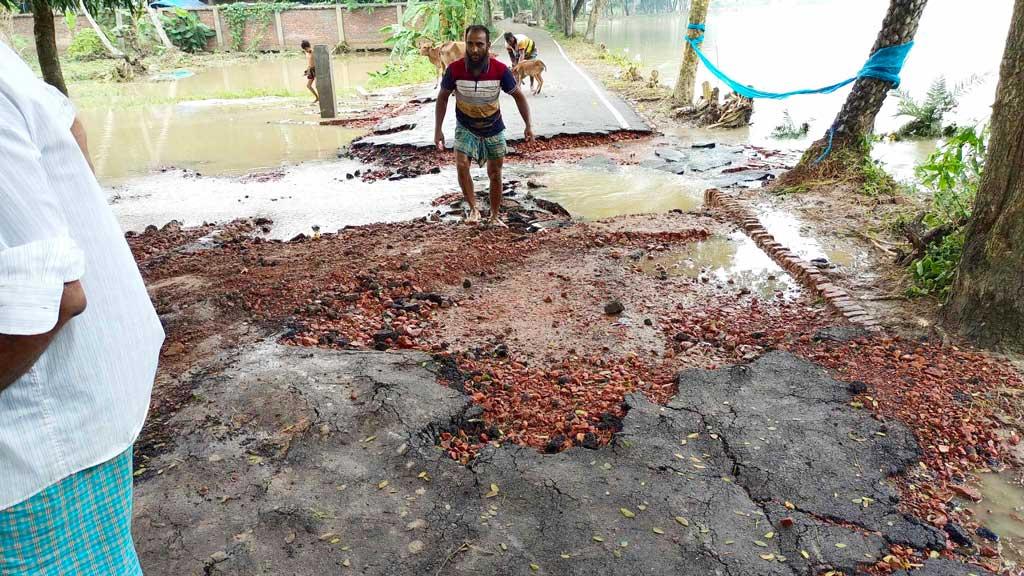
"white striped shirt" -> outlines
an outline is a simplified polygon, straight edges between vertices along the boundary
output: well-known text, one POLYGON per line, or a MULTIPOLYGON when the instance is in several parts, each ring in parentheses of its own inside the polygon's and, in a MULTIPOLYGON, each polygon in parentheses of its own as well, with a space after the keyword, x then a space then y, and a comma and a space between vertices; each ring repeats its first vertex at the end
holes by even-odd
POLYGON ((0 335, 27 335, 47 333, 56 323, 64 283, 80 279, 87 299, 87 310, 67 323, 29 372, 0 393, 0 510, 23 501, 45 488, 81 470, 109 460, 131 446, 140 431, 147 411, 163 332, 129 248, 97 182, 70 131, 75 112, 67 98, 35 77, 31 69, 7 46, 0 41, 0 335))

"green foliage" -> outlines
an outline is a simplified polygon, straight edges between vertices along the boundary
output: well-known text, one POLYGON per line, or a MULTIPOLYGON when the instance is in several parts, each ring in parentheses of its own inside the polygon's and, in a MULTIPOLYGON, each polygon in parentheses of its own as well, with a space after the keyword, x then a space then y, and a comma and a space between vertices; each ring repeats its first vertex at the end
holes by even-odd
POLYGON ((205 49, 208 39, 215 35, 215 31, 201 22, 195 14, 177 7, 170 16, 166 15, 161 16, 164 29, 172 43, 181 50, 190 53, 198 52, 205 49))
POLYGON ((416 54, 408 54, 400 59, 391 60, 383 69, 371 73, 367 88, 373 90, 402 85, 431 82, 436 79, 437 72, 435 67, 426 57, 416 54))
POLYGON ((103 58, 108 54, 99 37, 93 29, 84 29, 76 34, 68 48, 66 53, 68 58, 79 61, 85 61, 103 58))
POLYGON ((919 102, 904 90, 898 91, 898 115, 911 117, 910 121, 899 129, 896 133, 897 138, 937 138, 949 130, 942 124, 946 114, 956 109, 959 98, 971 88, 980 82, 981 77, 972 74, 968 79, 949 88, 944 77, 941 76, 934 81, 927 92, 923 101, 919 102))
POLYGON ((928 228, 951 226, 954 230, 939 242, 929 245, 924 255, 910 264, 913 285, 908 292, 911 296, 935 295, 946 299, 962 252, 966 227, 983 173, 988 134, 987 128, 968 127, 960 129, 924 162, 915 168, 919 181, 932 193, 931 205, 921 220, 928 228))
POLYGON ((411 0, 403 13, 402 21, 397 24, 383 27, 381 31, 390 35, 386 41, 392 48, 393 56, 402 57, 416 51, 422 40, 432 43, 462 40, 465 27, 474 21, 479 3, 474 0, 411 0))
POLYGON ((290 9, 294 4, 290 2, 266 2, 248 3, 240 2, 225 5, 221 8, 227 21, 231 39, 232 50, 252 52, 262 43, 274 14, 290 9), (243 41, 247 23, 252 21, 254 33, 247 47, 243 41))
POLYGON ((790 114, 787 110, 783 112, 783 118, 782 123, 775 127, 772 132, 773 137, 779 139, 797 139, 806 136, 809 131, 809 125, 806 121, 798 126, 793 122, 790 114))
POLYGON ((73 10, 67 10, 64 14, 64 21, 67 28, 72 35, 74 35, 77 29, 77 13, 73 10))
POLYGON ((956 232, 946 236, 940 242, 932 244, 928 247, 924 256, 914 261, 910 267, 913 284, 908 290, 908 295, 914 297, 933 295, 937 296, 944 300, 948 296, 962 251, 964 242, 964 230, 960 229, 956 232))
POLYGON ((933 227, 947 223, 964 223, 970 216, 983 170, 988 137, 987 127, 968 127, 960 129, 921 164, 916 167, 915 172, 920 181, 932 194, 932 206, 925 218, 925 224, 933 227))

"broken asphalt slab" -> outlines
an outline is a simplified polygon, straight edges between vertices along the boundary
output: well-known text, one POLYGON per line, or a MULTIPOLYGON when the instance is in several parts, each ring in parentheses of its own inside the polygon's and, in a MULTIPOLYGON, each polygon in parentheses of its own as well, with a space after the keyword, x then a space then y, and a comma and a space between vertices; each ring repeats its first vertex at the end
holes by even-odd
POLYGON ((915 462, 918 452, 912 435, 899 424, 884 425, 850 406, 846 386, 811 364, 784 353, 770 353, 750 365, 681 373, 679 394, 667 407, 653 404, 637 393, 626 398, 629 410, 612 444, 596 450, 574 448, 551 456, 513 445, 487 448, 467 466, 460 466, 436 445, 439 434, 469 425, 473 405, 460 391, 437 384, 437 373, 445 368, 423 353, 344 352, 290 347, 264 342, 241 351, 227 370, 199 378, 193 402, 174 415, 170 426, 180 431, 170 451, 153 459, 136 483, 135 540, 147 574, 308 574, 357 572, 361 574, 608 574, 681 575, 812 574, 824 567, 849 571, 881 559, 891 543, 942 548, 943 535, 897 512, 895 493, 884 480, 915 462))
MULTIPOLYGON (((549 138, 562 135, 595 134, 607 134, 623 130, 650 132, 650 127, 624 100, 607 91, 568 58, 548 32, 511 23, 502 23, 507 30, 527 34, 536 42, 540 58, 548 68, 543 75, 546 82, 540 95, 529 94, 529 82, 524 86, 531 111, 534 135, 539 138, 549 138)), ((435 104, 426 100, 438 91, 430 88, 415 99, 427 101, 412 113, 391 119, 375 128, 375 132, 388 132, 369 136, 358 141, 354 146, 401 146, 428 147, 433 146, 435 104)), ((521 140, 524 125, 512 97, 502 93, 500 102, 509 140, 521 140)), ((444 123, 444 132, 449 148, 454 144, 455 114, 453 96, 444 123)), ((501 40, 491 48, 504 63, 509 64, 501 40)))

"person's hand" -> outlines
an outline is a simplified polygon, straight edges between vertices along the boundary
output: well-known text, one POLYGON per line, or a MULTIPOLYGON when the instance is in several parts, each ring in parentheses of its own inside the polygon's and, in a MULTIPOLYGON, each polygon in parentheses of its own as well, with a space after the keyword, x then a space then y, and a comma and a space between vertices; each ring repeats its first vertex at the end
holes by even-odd
POLYGON ((443 132, 439 131, 435 131, 434 138, 434 142, 438 150, 442 152, 445 151, 445 140, 443 134, 443 132))
POLYGON ((534 135, 532 129, 529 125, 525 127, 524 134, 524 138, 525 142, 534 142, 534 135))

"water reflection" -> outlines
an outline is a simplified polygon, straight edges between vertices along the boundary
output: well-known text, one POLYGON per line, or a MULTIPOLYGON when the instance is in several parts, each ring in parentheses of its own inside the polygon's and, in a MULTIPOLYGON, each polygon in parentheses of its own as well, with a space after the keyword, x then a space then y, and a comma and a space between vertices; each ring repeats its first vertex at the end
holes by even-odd
POLYGON ((736 232, 727 237, 716 236, 704 241, 691 243, 678 249, 655 255, 653 259, 644 260, 641 264, 642 271, 657 276, 682 276, 694 278, 703 276, 721 282, 731 281, 736 288, 745 288, 765 299, 772 297, 780 291, 789 298, 799 293, 799 285, 742 232, 736 232))
MULTIPOLYGON (((987 528, 999 536, 1004 558, 1014 560, 1019 567, 1024 560, 1024 486, 1005 475, 997 474, 982 474, 981 478, 981 490, 984 500, 980 503, 971 507, 975 513, 974 519, 982 526, 987 528)), ((987 545, 996 546, 992 542, 984 541, 987 545)))

